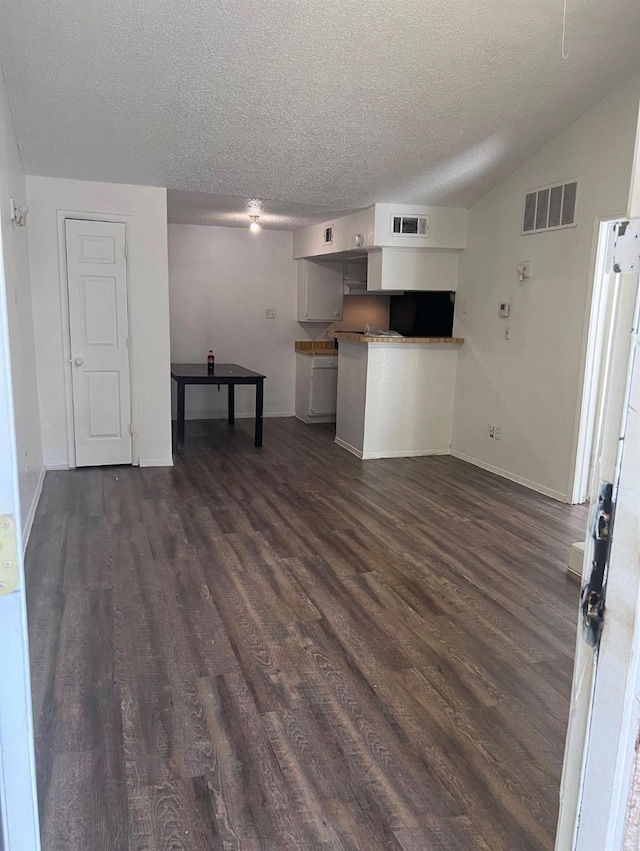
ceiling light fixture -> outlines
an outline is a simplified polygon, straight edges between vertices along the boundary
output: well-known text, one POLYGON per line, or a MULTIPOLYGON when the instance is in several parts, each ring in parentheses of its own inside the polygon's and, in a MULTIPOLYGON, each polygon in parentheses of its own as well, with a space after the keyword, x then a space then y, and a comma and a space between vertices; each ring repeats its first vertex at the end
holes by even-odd
POLYGON ((253 233, 257 233, 261 230, 261 226, 258 221, 260 217, 258 214, 249 214, 250 224, 250 231, 253 233))

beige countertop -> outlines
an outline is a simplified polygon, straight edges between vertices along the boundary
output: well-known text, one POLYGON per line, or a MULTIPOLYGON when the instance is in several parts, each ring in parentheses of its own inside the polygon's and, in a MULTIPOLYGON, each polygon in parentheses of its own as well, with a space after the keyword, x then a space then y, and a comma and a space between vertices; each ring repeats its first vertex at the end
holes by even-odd
POLYGON ((338 341, 362 343, 421 344, 462 344, 465 338, 457 337, 398 337, 370 336, 361 334, 345 332, 337 332, 335 336, 338 341))

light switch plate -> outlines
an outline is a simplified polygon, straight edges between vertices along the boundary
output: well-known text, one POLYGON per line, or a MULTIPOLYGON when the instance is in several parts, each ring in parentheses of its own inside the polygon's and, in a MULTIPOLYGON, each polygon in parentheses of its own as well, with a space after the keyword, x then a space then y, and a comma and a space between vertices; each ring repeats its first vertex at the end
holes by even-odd
POLYGON ((275 319, 275 310, 273 309, 267 308, 265 312, 265 315, 267 319, 275 319))
POLYGON ((504 301, 499 303, 499 317, 508 317, 510 314, 510 302, 504 301))

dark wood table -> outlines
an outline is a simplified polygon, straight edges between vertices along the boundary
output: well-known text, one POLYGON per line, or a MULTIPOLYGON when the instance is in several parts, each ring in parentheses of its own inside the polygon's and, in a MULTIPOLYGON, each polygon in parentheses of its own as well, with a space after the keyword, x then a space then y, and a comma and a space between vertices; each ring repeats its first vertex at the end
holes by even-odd
POLYGON ((256 386, 255 447, 262 447, 263 427, 263 396, 265 376, 233 363, 222 364, 216 363, 214 373, 209 373, 207 364, 189 364, 173 363, 171 367, 171 378, 177 382, 177 450, 184 449, 185 432, 185 389, 188 384, 228 385, 228 421, 231 426, 235 423, 235 388, 236 384, 256 386))

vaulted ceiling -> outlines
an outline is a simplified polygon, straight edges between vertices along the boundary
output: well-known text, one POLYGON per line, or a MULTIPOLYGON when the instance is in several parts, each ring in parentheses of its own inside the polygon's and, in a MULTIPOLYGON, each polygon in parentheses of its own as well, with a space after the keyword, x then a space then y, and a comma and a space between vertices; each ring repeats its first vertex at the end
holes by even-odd
POLYGON ((232 224, 251 198, 260 199, 274 226, 293 227, 315 212, 358 208, 380 200, 468 206, 640 65, 640 1, 631 0, 567 0, 567 60, 561 54, 563 0, 326 0, 64 0, 0 0, 0 51, 20 148, 27 173, 169 187, 172 219, 232 224))

